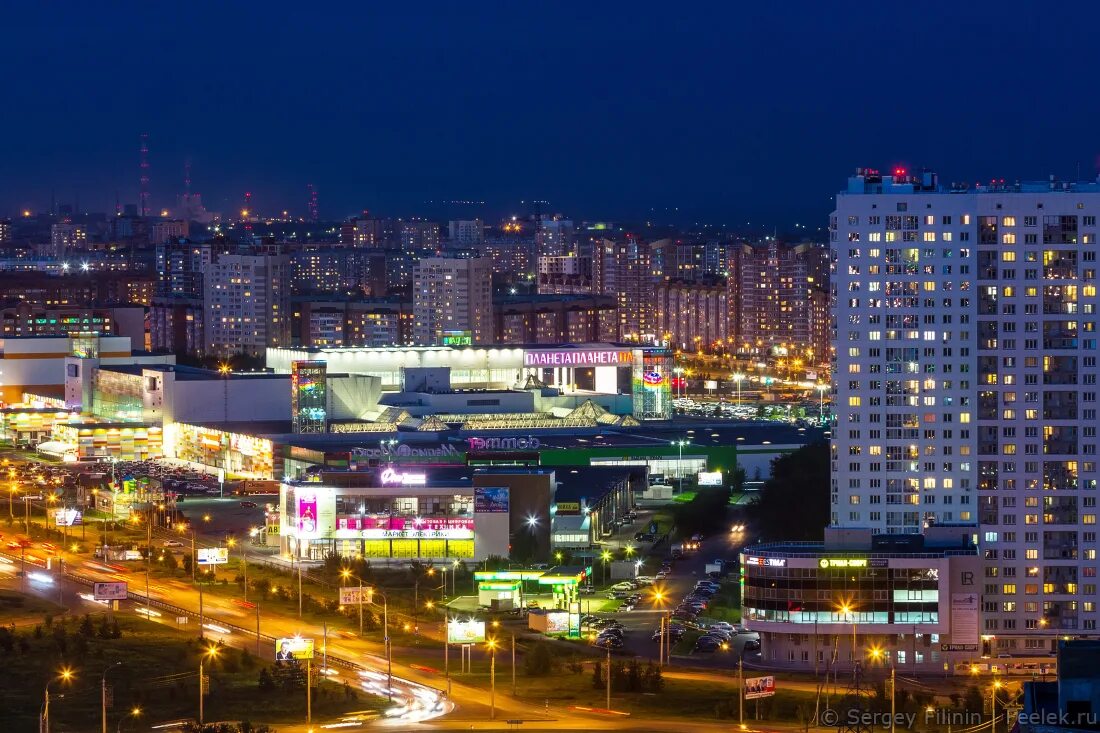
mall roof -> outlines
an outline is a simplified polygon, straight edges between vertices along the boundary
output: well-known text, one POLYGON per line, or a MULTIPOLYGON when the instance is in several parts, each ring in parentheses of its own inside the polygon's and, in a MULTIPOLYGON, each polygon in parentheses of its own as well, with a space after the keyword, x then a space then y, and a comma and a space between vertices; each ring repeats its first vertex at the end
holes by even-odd
POLYGON ((138 363, 121 365, 102 365, 98 368, 102 371, 114 372, 140 376, 146 370, 151 371, 170 372, 174 373, 177 381, 201 381, 227 379, 277 379, 288 380, 290 375, 271 372, 231 372, 224 374, 216 370, 183 365, 163 364, 146 364, 138 363))

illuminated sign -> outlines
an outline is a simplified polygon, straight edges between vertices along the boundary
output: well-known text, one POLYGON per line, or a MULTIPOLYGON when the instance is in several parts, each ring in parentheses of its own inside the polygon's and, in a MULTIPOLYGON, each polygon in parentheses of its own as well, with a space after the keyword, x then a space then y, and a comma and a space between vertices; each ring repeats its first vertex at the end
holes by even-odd
POLYGON ((475 513, 508 513, 510 509, 510 496, 508 488, 485 487, 474 487, 474 506, 475 513))
POLYGON ((697 476, 698 486, 721 486, 723 483, 723 474, 720 470, 713 472, 698 472, 697 476))
POLYGON ((491 438, 471 437, 468 441, 470 450, 478 451, 491 450, 536 450, 540 448, 542 442, 536 437, 495 437, 491 438))
POLYGON ((123 582, 96 582, 93 586, 93 598, 96 600, 124 600, 128 598, 127 583, 123 582))
POLYGON ((865 558, 821 558, 818 565, 822 568, 864 568, 868 566, 868 560, 865 558))
POLYGON ((452 330, 446 330, 442 332, 442 346, 472 346, 472 335, 471 331, 452 330))
POLYGON ((56 526, 78 526, 82 524, 82 510, 67 508, 55 510, 55 522, 56 526))
POLYGON ((786 567, 786 558, 766 558, 751 556, 749 556, 744 558, 744 565, 775 567, 786 567))
POLYGON ((197 548, 197 560, 199 565, 215 565, 228 563, 228 548, 219 547, 213 548, 197 548))
POLYGON ((300 536, 316 535, 318 531, 317 512, 317 497, 315 493, 311 493, 302 492, 297 497, 297 528, 300 536))
POLYGON ((648 371, 643 373, 642 378, 644 385, 651 387, 658 387, 664 383, 664 377, 660 372, 654 371, 648 371))
POLYGON ((373 603, 373 588, 366 586, 361 588, 357 586, 351 587, 341 587, 339 590, 339 604, 346 606, 357 605, 361 602, 367 604, 373 603))
POLYGON ((524 367, 561 367, 612 366, 617 367, 632 366, 634 359, 632 350, 626 349, 621 350, 613 349, 570 349, 566 350, 550 350, 524 351, 524 367))
POLYGON ((580 502, 573 502, 556 502, 556 510, 557 514, 578 514, 580 511, 580 502))
POLYGON ((447 630, 448 643, 461 644, 465 644, 480 643, 485 641, 485 622, 473 619, 466 621, 461 621, 456 619, 448 620, 447 630))
POLYGON ((292 427, 294 433, 326 433, 327 417, 327 364, 323 361, 292 361, 291 366, 291 405, 292 427))
POLYGON ((772 696, 775 694, 775 679, 772 675, 767 677, 749 678, 744 680, 745 687, 744 694, 744 699, 754 699, 772 696))
MULTIPOLYGON (((436 448, 413 447, 403 444, 393 446, 382 443, 379 448, 358 448, 353 451, 353 455, 374 458, 388 459, 396 457, 401 459, 414 458, 455 458, 463 455, 450 444, 444 444, 436 448)), ((345 427, 339 424, 331 426, 333 432, 344 432, 338 428, 345 427)))
POLYGON ((409 527, 404 529, 365 529, 360 531, 358 535, 364 539, 371 540, 396 539, 435 539, 458 540, 469 540, 474 538, 474 533, 472 529, 453 528, 435 529, 409 527))
POLYGON ((426 485, 426 474, 421 474, 398 472, 392 469, 388 468, 382 471, 380 478, 381 483, 385 485, 391 485, 395 484, 404 485, 426 485))
POLYGON ((314 658, 314 641, 312 638, 293 637, 277 639, 275 647, 276 653, 275 657, 276 661, 310 660, 314 658))
POLYGON ((363 530, 374 529, 397 530, 415 529, 420 530, 448 530, 459 529, 472 531, 475 527, 473 518, 433 517, 407 519, 403 517, 347 516, 339 516, 336 521, 336 529, 341 530, 363 530))

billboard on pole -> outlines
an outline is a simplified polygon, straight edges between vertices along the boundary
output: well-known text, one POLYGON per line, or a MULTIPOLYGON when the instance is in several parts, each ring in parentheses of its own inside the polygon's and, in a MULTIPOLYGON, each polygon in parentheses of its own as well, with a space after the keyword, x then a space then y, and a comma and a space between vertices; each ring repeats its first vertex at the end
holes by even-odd
POLYGON ((749 678, 744 680, 745 687, 744 694, 744 699, 753 699, 772 696, 775 694, 775 679, 772 675, 767 677, 749 678))
POLYGON ((471 619, 464 621, 457 619, 449 619, 447 634, 449 643, 460 644, 480 643, 485 641, 485 622, 479 620, 471 619))
POLYGON ((197 561, 199 565, 211 565, 226 564, 228 561, 228 548, 220 547, 212 548, 199 548, 197 551, 197 561))
POLYGON ((339 590, 339 604, 345 606, 358 605, 361 601, 364 605, 373 603, 373 588, 365 586, 361 589, 357 586, 352 587, 341 587, 339 590), (360 602, 360 592, 362 589, 362 599, 360 602))
POLYGON ((126 582, 95 582, 93 588, 93 598, 96 600, 125 600, 128 596, 126 582))
POLYGON ((276 661, 305 660, 310 660, 314 658, 314 639, 310 638, 297 637, 280 638, 276 640, 275 648, 276 654, 276 661))

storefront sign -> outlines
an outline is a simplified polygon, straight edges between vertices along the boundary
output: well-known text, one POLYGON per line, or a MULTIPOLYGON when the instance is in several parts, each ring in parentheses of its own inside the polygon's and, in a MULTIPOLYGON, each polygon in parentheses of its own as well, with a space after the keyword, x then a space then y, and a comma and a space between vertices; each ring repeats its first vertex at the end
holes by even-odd
POLYGON ((556 502, 556 513, 560 515, 565 514, 580 514, 580 502, 556 502))
POLYGON ((628 349, 623 350, 603 349, 570 349, 566 350, 548 350, 524 351, 524 367, 580 367, 603 366, 624 367, 633 365, 633 351, 628 349))
POLYGON ((439 517, 430 517, 410 519, 404 517, 346 516, 339 516, 336 521, 336 529, 341 530, 363 530, 372 529, 395 530, 415 529, 422 530, 446 530, 459 529, 473 531, 475 521, 471 518, 439 517))
POLYGON ((468 441, 470 450, 475 451, 498 450, 536 450, 540 448, 542 442, 536 437, 490 438, 470 437, 468 441))
POLYGON ((940 646, 941 651, 950 652, 970 652, 977 651, 980 645, 976 644, 942 643, 940 646))
MULTIPOLYGON (((353 457, 359 457, 385 459, 397 458, 401 459, 461 458, 462 454, 450 444, 444 444, 434 448, 420 447, 412 447, 406 444, 390 445, 382 443, 378 448, 361 448, 353 451, 353 457)), ((338 425, 331 425, 332 432, 344 432, 336 429, 342 426, 338 425)))
POLYGON ((426 475, 421 473, 412 473, 398 472, 390 468, 382 470, 380 480, 383 485, 426 485, 426 475))
POLYGON ((467 330, 446 330, 442 332, 442 346, 472 346, 472 332, 467 330))
POLYGON ((747 556, 744 561, 744 565, 774 567, 786 567, 786 558, 766 558, 751 556, 747 556))
POLYGON ((506 513, 510 511, 509 488, 485 487, 474 487, 474 499, 475 513, 506 513))
POLYGON ((818 565, 822 568, 863 568, 868 566, 868 560, 865 558, 821 558, 818 565))
POLYGON ((359 536, 368 540, 401 539, 434 539, 457 540, 468 540, 473 539, 474 533, 472 529, 455 528, 451 529, 422 529, 414 527, 410 527, 403 529, 366 529, 360 531, 359 536))

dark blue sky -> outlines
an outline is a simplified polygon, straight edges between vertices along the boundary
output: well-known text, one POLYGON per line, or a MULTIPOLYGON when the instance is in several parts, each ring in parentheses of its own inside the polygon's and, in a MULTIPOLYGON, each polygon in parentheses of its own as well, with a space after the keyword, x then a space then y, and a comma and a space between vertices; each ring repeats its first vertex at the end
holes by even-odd
POLYGON ((317 184, 323 217, 338 218, 366 207, 381 214, 496 214, 522 210, 520 200, 540 198, 573 217, 670 221, 664 207, 679 207, 679 221, 823 225, 833 195, 854 167, 902 164, 935 168, 944 180, 1012 179, 1096 174, 1100 104, 1096 81, 1099 9, 1092 3, 957 2, 493 3, 311 3, 270 1, 263 3, 63 3, 14 5, 6 9, 0 60, 5 70, 0 158, 0 212, 47 208, 52 190, 65 202, 78 191, 82 210, 112 210, 117 189, 124 201, 136 202, 138 134, 150 133, 153 204, 169 205, 182 188, 184 158, 193 160, 193 189, 203 193, 211 209, 236 210, 248 189, 260 211, 305 211, 306 183, 317 184), (486 207, 442 210, 424 201, 484 199, 486 207))

